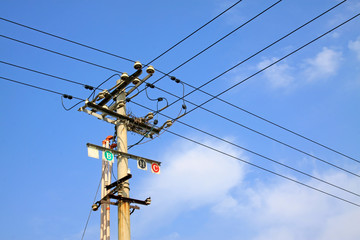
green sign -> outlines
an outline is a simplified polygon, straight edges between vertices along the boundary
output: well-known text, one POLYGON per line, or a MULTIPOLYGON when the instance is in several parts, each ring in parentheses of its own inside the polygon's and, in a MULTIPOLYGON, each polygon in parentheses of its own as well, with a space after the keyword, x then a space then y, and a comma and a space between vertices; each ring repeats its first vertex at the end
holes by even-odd
POLYGON ((105 158, 107 161, 113 161, 114 157, 113 153, 109 151, 106 151, 104 152, 105 158))

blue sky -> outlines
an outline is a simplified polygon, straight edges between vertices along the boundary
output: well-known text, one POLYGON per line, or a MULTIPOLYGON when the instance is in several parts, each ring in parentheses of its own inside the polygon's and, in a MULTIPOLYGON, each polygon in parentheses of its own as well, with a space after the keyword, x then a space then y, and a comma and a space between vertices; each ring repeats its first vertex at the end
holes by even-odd
MULTIPOLYGON (((131 216, 132 239, 166 240, 219 239, 295 239, 359 239, 360 233, 357 222, 360 212, 358 207, 300 185, 168 133, 163 134, 152 141, 134 147, 128 152, 162 162, 161 175, 136 169, 136 161, 129 160, 133 177, 130 182, 132 197, 142 199, 152 196, 152 205, 142 208, 131 216)), ((80 239, 101 176, 101 161, 87 157, 86 143, 100 144, 103 139, 114 133, 113 126, 76 110, 64 111, 60 96, 0 79, 1 88, 0 105, 2 167, 0 176, 2 193, 1 236, 5 239, 80 239)), ((360 44, 360 17, 350 22, 224 94, 221 98, 247 110, 359 160, 360 44)), ((186 1, 82 1, 1 1, 1 17, 70 39, 131 59, 147 63, 177 42, 237 1, 204 0, 186 1)), ((274 7, 176 71, 172 74, 187 83, 198 87, 341 1, 299 1, 283 0, 274 7)), ((333 184, 357 193, 360 186, 358 177, 293 150, 203 110, 198 109, 180 119, 185 123, 333 184)), ((337 8, 206 86, 202 90, 215 95, 239 82, 300 47, 360 12, 360 1, 348 0, 337 8)), ((75 81, 95 86, 111 76, 113 72, 15 42, 1 37, 0 41, 1 61, 25 67, 75 81)), ((167 73, 277 1, 244 0, 231 10, 152 64, 156 68, 167 73)), ((236 122, 286 143, 356 174, 360 174, 360 164, 289 133, 217 100, 213 100, 204 107, 236 122)), ((310 178, 176 122, 169 130, 176 133, 336 196, 360 204, 359 197, 310 178)), ((1 34, 123 72, 133 73, 132 63, 32 31, 0 20, 1 34)), ((90 92, 82 87, 0 63, 0 76, 49 89, 81 98, 87 98, 90 92)), ((99 212, 93 212, 84 239, 99 239, 99 212)), ((178 96, 182 96, 183 86, 165 78, 155 85, 178 96)), ((178 116, 182 102, 178 102, 163 112, 169 117, 159 116, 159 123, 178 116)), ((143 93, 133 100, 151 109, 156 110, 156 102, 149 100, 143 93)), ((210 97, 197 91, 185 99, 199 105, 210 97)), ((171 104, 176 98, 156 89, 149 89, 148 93, 151 98, 165 97, 171 104)), ((137 116, 145 116, 149 111, 130 102, 126 108, 137 116)), ((117 237, 116 209, 112 208, 112 240, 117 237)), ((129 144, 136 143, 141 137, 129 133, 129 144)), ((69 107, 77 101, 64 99, 64 104, 69 107)), ((115 79, 105 84, 103 88, 111 88, 115 83, 115 79)), ((157 71, 149 83, 163 76, 157 71)), ((186 85, 185 94, 193 90, 186 85)), ((195 106, 187 102, 188 111, 195 106)))

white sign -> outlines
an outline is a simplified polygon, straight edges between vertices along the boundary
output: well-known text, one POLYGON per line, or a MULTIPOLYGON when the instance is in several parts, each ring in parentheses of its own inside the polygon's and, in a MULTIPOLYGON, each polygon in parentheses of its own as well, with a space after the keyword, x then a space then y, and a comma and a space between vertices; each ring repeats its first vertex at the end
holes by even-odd
POLYGON ((95 148, 90 146, 89 148, 88 146, 88 156, 90 157, 99 159, 99 150, 95 148))
POLYGON ((140 158, 137 162, 137 167, 142 170, 147 170, 147 164, 145 160, 141 159, 140 158))

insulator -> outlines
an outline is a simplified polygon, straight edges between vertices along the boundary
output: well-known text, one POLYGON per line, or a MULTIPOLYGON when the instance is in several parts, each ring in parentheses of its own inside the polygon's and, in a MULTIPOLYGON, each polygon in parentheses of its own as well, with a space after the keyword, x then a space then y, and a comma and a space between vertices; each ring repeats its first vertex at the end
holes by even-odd
POLYGON ((138 61, 137 60, 134 64, 134 69, 136 69, 137 70, 142 68, 142 64, 138 61))
POLYGON ((155 72, 155 71, 154 67, 150 65, 146 70, 147 73, 150 74, 156 73, 155 72))
POLYGON ((125 71, 121 76, 121 80, 125 80, 129 77, 127 73, 125 71))
POLYGON ((172 120, 168 120, 165 122, 166 126, 167 127, 168 127, 172 126, 173 122, 172 124, 172 120))
POLYGON ((140 81, 140 79, 138 78, 136 78, 131 82, 135 85, 137 85, 140 81))

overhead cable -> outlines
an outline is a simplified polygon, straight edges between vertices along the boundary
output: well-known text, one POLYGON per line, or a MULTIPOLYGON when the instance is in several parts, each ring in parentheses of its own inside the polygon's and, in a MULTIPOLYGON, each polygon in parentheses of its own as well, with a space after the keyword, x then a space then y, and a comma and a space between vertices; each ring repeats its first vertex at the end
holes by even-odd
MULTIPOLYGON (((355 176, 360 177, 360 175, 357 174, 343 168, 337 166, 331 163, 313 155, 297 148, 283 142, 267 135, 255 130, 248 127, 228 118, 223 116, 222 115, 210 110, 203 107, 202 106, 207 103, 216 98, 235 87, 262 72, 281 61, 302 49, 331 32, 348 22, 354 19, 360 15, 360 13, 342 23, 316 38, 288 54, 276 61, 263 68, 255 73, 220 93, 199 105, 192 102, 184 99, 185 101, 190 103, 194 105, 195 107, 183 115, 185 116, 197 109, 200 108, 212 114, 224 119, 258 134, 269 139, 299 152, 330 165, 355 176)), ((167 94, 172 95, 178 98, 182 98, 165 90, 158 88, 160 90, 167 93, 167 94)))
POLYGON ((91 49, 102 53, 116 57, 127 61, 134 62, 136 62, 132 60, 118 55, 117 55, 100 49, 74 41, 57 35, 49 33, 45 31, 40 30, 36 28, 31 27, 11 20, 0 17, 0 20, 2 20, 19 26, 33 30, 46 35, 60 39, 77 45, 91 49))
POLYGON ((269 68, 278 63, 309 45, 323 37, 332 32, 343 25, 360 16, 360 13, 356 14, 356 15, 345 21, 333 28, 321 35, 312 40, 286 55, 270 64, 253 74, 239 82, 225 90, 214 96, 208 100, 197 106, 193 109, 188 112, 187 114, 188 114, 193 111, 216 98, 220 96, 239 85, 250 79, 269 68))
POLYGON ((1 79, 5 80, 19 84, 34 88, 45 91, 56 94, 60 95, 66 98, 72 99, 73 98, 79 100, 84 101, 86 100, 77 97, 73 97, 73 96, 62 93, 52 90, 37 86, 33 85, 18 81, 4 77, 0 76, 1 79))
POLYGON ((152 83, 154 84, 162 79, 166 76, 170 76, 171 72, 172 73, 183 66, 191 61, 203 53, 219 43, 220 42, 240 29, 260 16, 281 2, 283 0, 279 0, 261 12, 236 28, 224 36, 205 48, 201 51, 185 61, 181 64, 167 73, 162 73, 165 75, 161 77, 154 82, 152 83))
POLYGON ((45 48, 26 42, 13 38, 4 35, 0 35, 0 37, 17 42, 23 44, 36 48, 49 52, 65 57, 78 61, 91 65, 108 70, 122 74, 123 72, 113 69, 97 64, 81 59, 55 51, 45 48))
MULTIPOLYGON (((64 81, 79 85, 83 86, 87 89, 92 90, 94 87, 91 86, 83 83, 79 82, 64 78, 53 75, 39 71, 32 69, 17 65, 8 62, 2 61, 0 59, 0 63, 4 64, 18 68, 29 71, 43 75, 54 78, 64 81)), ((101 90, 103 90, 102 88, 101 90)))
POLYGON ((311 189, 322 193, 329 196, 345 202, 360 208, 360 204, 350 201, 338 196, 325 191, 318 188, 314 187, 290 177, 281 174, 271 170, 265 168, 255 164, 242 159, 230 154, 220 150, 194 140, 176 133, 169 130, 166 130, 170 133, 174 135, 189 141, 193 143, 197 144, 214 151, 232 158, 252 166, 258 168, 262 170, 278 176, 285 179, 301 185, 311 189))
MULTIPOLYGON (((321 179, 312 175, 285 164, 275 160, 271 158, 246 148, 227 140, 219 137, 206 131, 200 129, 184 122, 180 120, 177 121, 177 122, 188 127, 221 141, 246 151, 257 156, 272 162, 276 164, 284 167, 301 174, 321 182, 349 193, 358 197, 360 197, 360 194, 356 193, 329 182, 321 179)), ((133 101, 131 102, 141 107, 151 111, 155 111, 141 104, 140 104, 133 101)), ((159 114, 165 117, 170 118, 170 117, 164 114, 160 113, 159 114)))
POLYGON ((241 2, 243 1, 241 0, 239 0, 219 14, 200 27, 188 35, 178 42, 162 53, 156 57, 147 64, 144 65, 146 66, 152 63, 158 59, 163 56, 170 51, 183 42, 199 31, 206 26, 215 20, 228 11, 241 2))
POLYGON ((258 115, 238 106, 223 99, 215 96, 201 89, 202 88, 220 77, 242 64, 264 51, 277 43, 291 35, 312 22, 334 9, 338 7, 342 4, 348 0, 344 0, 309 21, 292 31, 280 38, 264 48, 242 61, 224 72, 198 87, 195 87, 190 84, 184 81, 180 81, 186 85, 194 89, 194 90, 188 93, 181 98, 179 98, 169 105, 170 106, 174 104, 184 98, 190 95, 196 91, 200 91, 212 97, 214 97, 220 101, 226 104, 236 108, 244 112, 262 120, 279 128, 297 136, 313 143, 342 156, 357 162, 360 163, 360 161, 352 157, 334 149, 327 146, 309 138, 294 131, 280 125, 263 117, 258 115))
MULTIPOLYGON (((303 183, 298 181, 294 179, 275 172, 271 170, 262 167, 229 154, 209 146, 178 134, 168 130, 166 130, 172 134, 185 139, 194 143, 198 144, 202 146, 230 157, 238 160, 245 163, 263 170, 281 177, 291 181, 307 187, 335 198, 359 207, 360 207, 360 205, 345 199, 329 193, 319 189, 303 183)), ((8 81, 14 82, 25 85, 26 86, 33 87, 46 91, 56 94, 62 95, 61 93, 54 91, 31 85, 13 80, 6 78, 0 76, 1 79, 10 80, 8 81)), ((91 214, 90 214, 87 220, 87 222, 84 230, 83 235, 84 236, 89 219, 91 214)), ((322 180, 322 182, 329 184, 328 182, 322 180)), ((331 185, 336 187, 337 186, 330 183, 330 185, 331 185)), ((345 189, 339 188, 346 191, 348 191, 345 189)))

